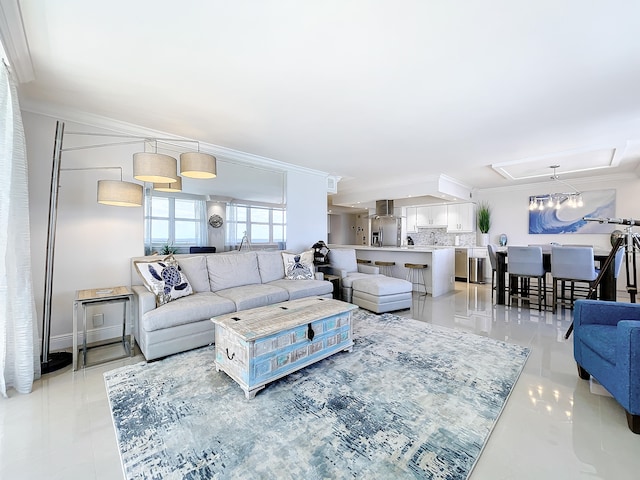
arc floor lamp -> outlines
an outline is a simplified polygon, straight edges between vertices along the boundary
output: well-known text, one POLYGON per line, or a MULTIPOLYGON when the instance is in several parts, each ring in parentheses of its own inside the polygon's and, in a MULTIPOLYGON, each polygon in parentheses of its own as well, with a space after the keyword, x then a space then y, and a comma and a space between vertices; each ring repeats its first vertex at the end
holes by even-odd
POLYGON ((41 373, 53 372, 72 363, 72 352, 50 352, 51 320, 51 308, 53 287, 54 256, 56 232, 59 182, 60 172, 64 170, 120 170, 120 180, 99 180, 97 187, 97 200, 100 204, 129 207, 138 207, 143 205, 143 185, 137 183, 122 181, 122 167, 92 167, 61 169, 62 153, 67 151, 146 143, 154 143, 156 152, 143 152, 134 154, 133 163, 133 177, 140 181, 153 183, 154 189, 166 191, 180 191, 182 185, 181 178, 177 173, 177 160, 171 156, 157 153, 158 142, 173 143, 193 143, 197 145, 197 150, 180 154, 180 174, 187 177, 204 179, 216 177, 216 157, 200 151, 199 141, 176 138, 160 138, 141 136, 79 132, 68 132, 67 135, 81 135, 85 136, 111 138, 112 142, 63 148, 64 134, 64 122, 57 121, 54 142, 49 208, 45 269, 41 364, 41 373))

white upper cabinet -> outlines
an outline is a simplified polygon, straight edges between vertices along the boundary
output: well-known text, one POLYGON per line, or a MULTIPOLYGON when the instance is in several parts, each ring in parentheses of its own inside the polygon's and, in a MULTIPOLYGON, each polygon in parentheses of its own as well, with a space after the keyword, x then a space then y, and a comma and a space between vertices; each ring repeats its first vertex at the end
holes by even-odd
POLYGON ((475 204, 471 203, 464 203, 460 204, 453 204, 447 205, 447 214, 448 218, 447 229, 448 232, 455 232, 459 233, 474 232, 476 223, 475 212, 475 204))
POLYGON ((448 224, 447 218, 448 214, 446 205, 435 205, 433 206, 423 206, 417 207, 416 218, 416 223, 418 227, 446 227, 448 224))
POLYGON ((406 207, 406 227, 407 233, 417 233, 417 223, 416 221, 417 207, 406 207))

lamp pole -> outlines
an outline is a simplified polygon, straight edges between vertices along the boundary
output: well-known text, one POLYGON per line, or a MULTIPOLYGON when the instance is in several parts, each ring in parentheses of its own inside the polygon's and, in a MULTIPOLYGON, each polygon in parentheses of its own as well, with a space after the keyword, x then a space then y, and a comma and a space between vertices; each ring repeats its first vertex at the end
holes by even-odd
POLYGON ((57 215, 59 180, 64 130, 64 123, 57 120, 56 127, 52 167, 52 177, 50 189, 50 195, 47 240, 45 272, 44 299, 41 365, 41 373, 54 372, 72 363, 72 352, 49 352, 50 342, 51 309, 53 285, 54 257, 57 215))

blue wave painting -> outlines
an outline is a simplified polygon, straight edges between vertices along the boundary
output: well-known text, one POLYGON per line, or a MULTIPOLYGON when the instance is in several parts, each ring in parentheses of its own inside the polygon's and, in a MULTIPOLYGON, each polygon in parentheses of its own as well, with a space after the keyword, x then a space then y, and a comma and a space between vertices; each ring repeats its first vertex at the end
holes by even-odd
POLYGON ((582 192, 583 206, 574 208, 564 205, 559 209, 529 210, 529 234, 553 234, 576 233, 586 234, 603 233, 611 233, 614 228, 611 224, 601 224, 597 222, 585 222, 582 217, 605 217, 610 218, 615 217, 616 190, 612 189, 582 192))

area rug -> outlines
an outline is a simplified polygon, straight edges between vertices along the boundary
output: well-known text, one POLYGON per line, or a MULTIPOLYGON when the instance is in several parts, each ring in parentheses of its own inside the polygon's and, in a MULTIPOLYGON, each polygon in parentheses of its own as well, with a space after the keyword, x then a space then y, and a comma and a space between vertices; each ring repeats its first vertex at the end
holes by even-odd
POLYGON ((395 479, 465 479, 470 474, 526 361, 529 349, 391 314, 376 315, 360 310, 354 312, 354 351, 341 352, 267 386, 249 401, 239 386, 224 373, 215 371, 213 347, 207 347, 154 362, 123 367, 104 374, 125 478, 130 479, 395 479))

